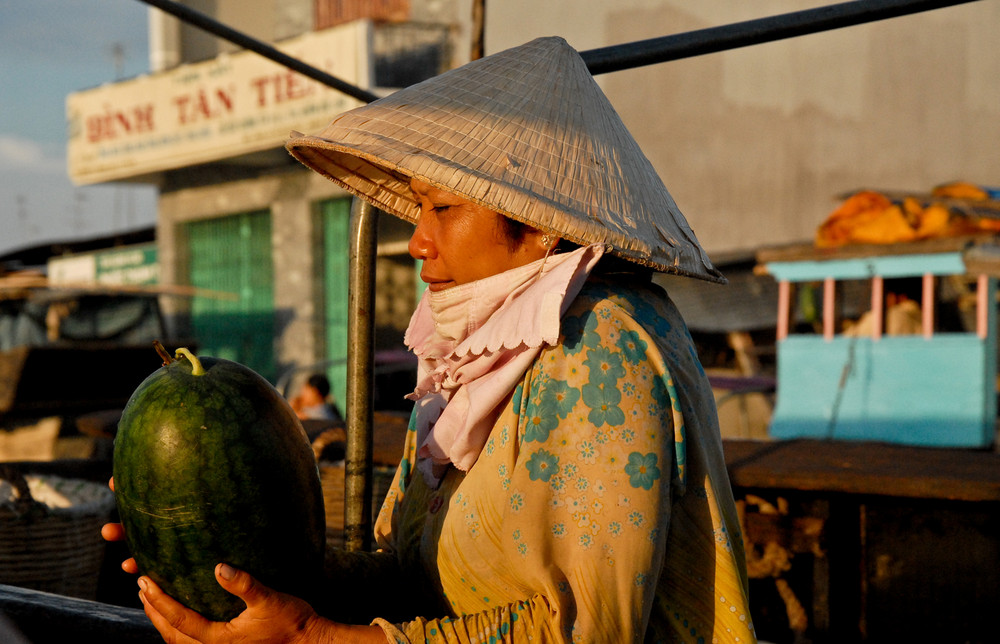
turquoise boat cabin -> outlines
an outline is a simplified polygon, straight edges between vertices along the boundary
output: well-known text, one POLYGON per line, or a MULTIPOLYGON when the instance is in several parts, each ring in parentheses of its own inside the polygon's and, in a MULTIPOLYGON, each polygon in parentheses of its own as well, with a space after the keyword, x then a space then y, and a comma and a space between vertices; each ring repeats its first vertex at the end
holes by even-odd
POLYGON ((997 422, 997 372, 996 277, 1000 272, 1000 248, 992 238, 987 242, 964 239, 834 249, 786 248, 759 254, 760 265, 778 282, 777 359, 777 397, 769 433, 776 439, 802 438, 860 440, 938 447, 989 447, 994 445, 997 422))

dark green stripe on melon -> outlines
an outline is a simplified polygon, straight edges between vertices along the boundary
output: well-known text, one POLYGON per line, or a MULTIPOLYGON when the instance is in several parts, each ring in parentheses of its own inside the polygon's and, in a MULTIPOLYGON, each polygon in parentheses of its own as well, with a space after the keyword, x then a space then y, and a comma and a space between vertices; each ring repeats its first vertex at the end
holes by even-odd
POLYGON ((220 561, 248 571, 268 587, 312 600, 321 575, 325 540, 325 516, 317 466, 306 435, 290 406, 266 380, 242 365, 221 359, 203 358, 204 375, 193 375, 191 361, 179 358, 155 372, 136 389, 123 412, 115 442, 113 470, 117 502, 129 547, 142 573, 150 575, 169 595, 213 620, 230 620, 245 608, 243 602, 220 587, 214 577, 214 568, 220 561))

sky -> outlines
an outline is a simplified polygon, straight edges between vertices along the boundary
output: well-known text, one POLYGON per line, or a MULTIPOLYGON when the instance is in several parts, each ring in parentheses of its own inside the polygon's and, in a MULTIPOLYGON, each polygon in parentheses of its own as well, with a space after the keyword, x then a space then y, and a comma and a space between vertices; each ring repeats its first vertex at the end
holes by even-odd
POLYGON ((152 187, 133 184, 109 184, 97 186, 75 186, 68 177, 66 158, 66 129, 65 100, 68 93, 148 73, 147 5, 137 0, 0 0, 0 254, 46 242, 98 236, 147 226, 155 223, 155 192, 152 187))

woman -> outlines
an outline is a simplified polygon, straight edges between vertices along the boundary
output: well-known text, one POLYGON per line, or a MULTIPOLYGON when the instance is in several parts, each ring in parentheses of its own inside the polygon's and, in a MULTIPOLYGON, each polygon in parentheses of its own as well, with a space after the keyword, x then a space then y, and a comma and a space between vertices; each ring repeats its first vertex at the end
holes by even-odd
POLYGON ((144 576, 139 579, 147 614, 169 642, 264 641, 490 642, 755 641, 748 611, 746 573, 736 514, 722 455, 713 397, 679 312, 650 278, 655 269, 721 282, 666 190, 573 49, 559 38, 546 38, 488 57, 340 116, 318 137, 294 136, 287 148, 302 162, 386 211, 416 223, 409 246, 428 288, 407 330, 406 341, 419 358, 415 403, 401 465, 376 523, 377 553, 330 553, 331 608, 324 613, 361 626, 319 616, 306 603, 264 588, 244 573, 219 564, 218 583, 246 600, 249 609, 229 624, 213 624, 175 603, 144 576))

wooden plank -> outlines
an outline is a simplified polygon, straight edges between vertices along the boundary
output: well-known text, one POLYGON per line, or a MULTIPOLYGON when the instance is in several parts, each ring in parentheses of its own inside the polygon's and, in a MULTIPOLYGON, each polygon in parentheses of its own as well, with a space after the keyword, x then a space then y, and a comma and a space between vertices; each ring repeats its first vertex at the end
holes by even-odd
POLYGON ((804 439, 771 442, 731 440, 723 442, 732 485, 736 488, 755 488, 966 501, 1000 501, 1000 455, 992 451, 982 450, 919 447, 867 442, 809 440, 804 439))
POLYGON ((24 365, 29 351, 27 347, 17 347, 7 351, 0 352, 0 418, 14 407, 17 395, 17 388, 24 365))
POLYGON ((840 259, 852 259, 865 257, 941 253, 960 251, 979 243, 986 244, 996 241, 997 236, 991 232, 981 234, 960 236, 891 244, 853 244, 836 247, 820 247, 807 243, 796 243, 759 249, 756 256, 758 264, 766 264, 772 262, 817 261, 840 259))
POLYGON ((32 644, 73 642, 78 643, 114 642, 118 644, 150 644, 163 641, 142 610, 69 597, 6 585, 0 585, 0 613, 32 644))

